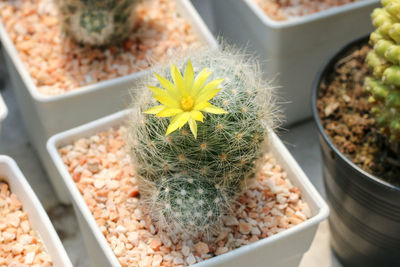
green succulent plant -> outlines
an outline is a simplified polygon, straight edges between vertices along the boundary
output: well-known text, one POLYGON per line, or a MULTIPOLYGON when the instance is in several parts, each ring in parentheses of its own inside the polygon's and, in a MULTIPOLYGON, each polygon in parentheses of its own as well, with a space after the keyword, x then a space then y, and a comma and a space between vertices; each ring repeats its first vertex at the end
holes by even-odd
POLYGON ((262 155, 269 131, 273 129, 277 111, 274 104, 273 87, 261 79, 261 73, 255 64, 254 59, 226 49, 222 51, 204 51, 184 57, 180 60, 175 60, 177 67, 173 64, 170 72, 168 67, 160 68, 156 77, 150 75, 143 84, 135 87, 135 92, 140 92, 133 102, 133 109, 130 119, 130 146, 134 163, 137 168, 141 196, 151 211, 152 218, 159 228, 171 233, 182 233, 194 235, 211 233, 219 227, 223 217, 230 213, 238 195, 243 191, 247 179, 254 175, 257 160, 262 155), (143 85, 148 84, 154 95, 143 85))
POLYGON ((373 24, 376 29, 370 36, 370 42, 373 46, 367 57, 367 63, 372 72, 372 77, 365 78, 365 87, 370 95, 369 101, 373 104, 372 112, 375 116, 382 133, 386 136, 390 144, 394 151, 400 151, 399 147, 400 141, 400 0, 382 0, 383 8, 376 8, 372 14, 372 20, 373 24))
POLYGON ((141 0, 58 0, 59 9, 63 19, 63 27, 67 34, 80 43, 96 46, 102 46, 120 42, 130 35, 134 22, 134 6, 141 0))

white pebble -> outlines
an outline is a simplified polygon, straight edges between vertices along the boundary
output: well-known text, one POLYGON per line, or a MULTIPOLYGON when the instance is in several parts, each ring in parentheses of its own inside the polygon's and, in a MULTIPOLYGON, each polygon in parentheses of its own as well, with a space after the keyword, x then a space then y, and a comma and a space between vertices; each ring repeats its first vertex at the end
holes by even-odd
POLYGON ((239 224, 239 223, 236 217, 230 216, 226 216, 223 220, 225 225, 228 226, 235 226, 239 224))
POLYGON ((303 220, 303 221, 307 219, 305 215, 303 215, 305 214, 299 211, 296 211, 295 214, 295 216, 303 220))
POLYGON ((258 227, 253 227, 251 230, 251 234, 256 235, 260 235, 261 233, 261 232, 258 227))
POLYGON ((13 245, 12 249, 12 253, 15 255, 20 254, 23 250, 24 248, 22 244, 18 243, 14 245, 13 245))
POLYGON ((23 235, 19 237, 19 242, 23 245, 27 245, 31 243, 33 239, 33 237, 29 235, 23 235))
POLYGON ((189 247, 187 246, 182 246, 182 247, 181 251, 184 256, 187 257, 190 253, 191 251, 189 247))
POLYGON ((163 259, 161 255, 154 255, 153 259, 152 264, 153 267, 156 267, 160 266, 161 263, 163 259))
POLYGON ((14 30, 19 34, 21 35, 25 35, 27 34, 27 30, 26 27, 22 26, 20 23, 16 23, 14 26, 14 30))
POLYGON ((186 262, 190 265, 192 265, 196 263, 196 259, 192 253, 191 252, 187 258, 186 257, 186 262))
POLYGON ((184 260, 180 258, 174 258, 173 263, 176 265, 183 265, 184 264, 184 260))
POLYGON ((5 242, 10 241, 11 241, 15 239, 16 237, 17 236, 13 233, 5 232, 4 231, 2 235, 5 242))
POLYGON ((289 197, 290 202, 294 202, 294 203, 298 201, 299 199, 299 195, 295 193, 291 193, 289 197))
POLYGON ((34 259, 36 255, 36 253, 34 252, 31 252, 27 253, 27 254, 25 258, 25 264, 32 264, 34 259))
POLYGON ((277 208, 272 208, 274 209, 270 209, 272 210, 270 211, 272 215, 277 216, 283 216, 283 213, 278 210, 277 208))
POLYGON ((103 180, 97 179, 96 179, 94 183, 95 188, 100 189, 103 187, 104 187, 105 183, 103 180))
POLYGON ((117 256, 121 256, 125 248, 124 244, 123 242, 119 242, 115 249, 114 250, 115 255, 117 256))
POLYGON ((120 225, 118 225, 115 230, 117 231, 115 232, 121 233, 125 233, 127 230, 124 226, 120 225))
POLYGON ((109 180, 107 183, 107 187, 112 190, 117 189, 119 186, 119 182, 116 180, 109 180))
POLYGON ((283 196, 280 194, 278 194, 276 198, 278 202, 278 203, 282 204, 287 202, 287 198, 283 196))

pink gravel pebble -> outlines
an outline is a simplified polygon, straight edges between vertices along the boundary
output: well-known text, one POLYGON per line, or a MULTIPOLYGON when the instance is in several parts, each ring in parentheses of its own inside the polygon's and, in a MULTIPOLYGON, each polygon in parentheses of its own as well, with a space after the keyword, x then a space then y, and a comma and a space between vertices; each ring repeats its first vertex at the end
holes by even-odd
POLYGON ((251 230, 251 224, 249 223, 244 222, 240 222, 239 225, 239 232, 246 235, 247 234, 249 234, 251 230))
POLYGON ((194 250, 200 255, 206 254, 209 253, 209 248, 207 244, 203 242, 199 242, 194 245, 194 250))

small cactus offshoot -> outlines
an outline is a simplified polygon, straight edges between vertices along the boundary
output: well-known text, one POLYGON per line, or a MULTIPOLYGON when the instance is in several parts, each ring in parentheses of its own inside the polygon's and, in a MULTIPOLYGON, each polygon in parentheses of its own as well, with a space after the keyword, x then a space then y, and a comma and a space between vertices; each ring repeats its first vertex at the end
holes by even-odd
POLYGON ((123 41, 131 32, 134 22, 134 6, 140 0, 58 0, 59 8, 61 14, 63 18, 63 27, 68 34, 79 43, 87 44, 95 46, 102 46, 123 41))
POLYGON ((238 195, 243 191, 247 179, 254 175, 257 160, 263 154, 268 133, 273 128, 276 117, 273 88, 261 79, 261 74, 253 58, 246 57, 237 52, 230 52, 223 48, 223 51, 204 51, 188 55, 180 60, 175 60, 171 67, 159 68, 158 74, 147 77, 145 83, 134 88, 137 94, 133 103, 133 109, 130 119, 130 144, 134 163, 137 168, 141 196, 148 207, 153 220, 159 228, 173 234, 179 233, 189 235, 210 234, 220 226, 223 216, 230 213, 238 195), (150 85, 150 90, 146 89, 146 85, 150 85))
POLYGON ((367 63, 372 72, 373 76, 365 78, 365 87, 370 95, 369 101, 373 104, 372 112, 375 116, 382 133, 386 136, 391 146, 395 151, 399 149, 400 139, 400 0, 382 0, 383 8, 376 8, 372 14, 372 20, 373 24, 376 29, 370 36, 370 42, 373 46, 373 50, 370 51, 367 57, 367 63))

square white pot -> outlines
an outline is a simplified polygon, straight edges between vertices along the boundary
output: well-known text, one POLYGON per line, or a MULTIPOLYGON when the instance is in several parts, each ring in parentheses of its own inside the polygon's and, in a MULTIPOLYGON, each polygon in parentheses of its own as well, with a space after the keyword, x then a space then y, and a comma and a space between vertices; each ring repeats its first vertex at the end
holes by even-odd
POLYGON ((16 195, 23 205, 23 209, 28 215, 29 221, 33 230, 36 232, 50 256, 55 267, 73 267, 63 246, 50 220, 40 202, 14 160, 7 156, 0 155, 0 180, 5 181, 9 184, 10 191, 16 195))
POLYGON ((268 17, 260 7, 251 0, 213 0, 217 33, 221 34, 229 41, 239 45, 247 45, 248 49, 258 55, 263 63, 263 70, 267 78, 276 79, 276 84, 280 86, 279 91, 284 103, 289 102, 289 105, 283 104, 286 117, 286 124, 290 124, 312 116, 310 98, 312 84, 322 64, 340 47, 357 38, 370 33, 373 29, 370 17, 373 8, 378 6, 379 0, 363 0, 338 7, 332 8, 312 14, 283 21, 275 21, 268 17))
MULTIPOLYGON (((63 203, 70 203, 67 193, 61 179, 56 171, 50 163, 50 159, 45 147, 48 139, 54 134, 71 128, 120 110, 126 108, 129 104, 126 99, 129 99, 129 89, 134 82, 145 74, 150 70, 146 70, 122 77, 101 82, 81 88, 64 94, 53 96, 44 95, 40 93, 33 82, 31 77, 20 58, 14 45, 0 21, 0 39, 3 45, 7 68, 12 82, 21 111, 23 119, 31 141, 35 149, 38 153, 42 163, 59 198, 63 203)), ((191 25, 198 37, 200 41, 214 49, 218 46, 216 41, 194 8, 189 0, 175 0, 180 13, 191 25)))
MULTIPOLYGON (((287 173, 292 183, 301 189, 303 199, 310 205, 312 217, 306 221, 294 227, 272 236, 242 247, 232 251, 197 264, 192 266, 201 267, 221 266, 226 267, 264 266, 267 262, 268 266, 290 267, 298 266, 304 253, 309 249, 319 223, 328 216, 329 210, 326 204, 297 163, 280 140, 274 133, 270 135, 270 149, 273 155, 287 173)), ((62 160, 58 152, 58 148, 68 145, 81 138, 89 137, 96 133, 107 130, 113 127, 117 127, 125 122, 131 110, 125 110, 56 135, 49 139, 47 148, 58 171, 63 178, 69 192, 93 266, 99 267, 120 266, 119 262, 107 242, 62 160)))
POLYGON ((7 106, 6 106, 4 101, 0 93, 0 131, 1 133, 1 128, 2 122, 5 118, 7 116, 8 112, 7 106))

